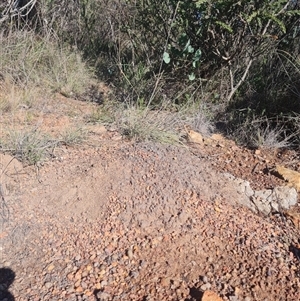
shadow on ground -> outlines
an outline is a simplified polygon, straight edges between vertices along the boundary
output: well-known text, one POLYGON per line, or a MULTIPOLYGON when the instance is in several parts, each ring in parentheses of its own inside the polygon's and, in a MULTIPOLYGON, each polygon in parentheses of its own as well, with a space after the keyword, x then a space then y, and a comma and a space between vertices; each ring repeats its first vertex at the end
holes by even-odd
POLYGON ((192 298, 188 298, 184 300, 187 301, 201 300, 203 296, 203 292, 198 289, 199 288, 194 287, 190 287, 190 291, 189 296, 192 298))
POLYGON ((300 262, 300 248, 296 247, 292 245, 290 245, 289 250, 292 254, 293 252, 293 254, 300 262))
POLYGON ((9 268, 0 268, 0 300, 13 301, 15 300, 14 296, 9 292, 9 288, 13 282, 15 278, 15 273, 9 268))

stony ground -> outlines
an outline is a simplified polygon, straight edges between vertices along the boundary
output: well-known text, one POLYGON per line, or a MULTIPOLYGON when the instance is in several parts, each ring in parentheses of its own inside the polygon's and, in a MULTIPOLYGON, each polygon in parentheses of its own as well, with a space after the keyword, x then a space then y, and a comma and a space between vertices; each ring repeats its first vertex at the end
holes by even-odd
MULTIPOLYGON (((8 155, 1 155, 1 173, 0 284, 0 300, 204 300, 203 292, 210 290, 219 295, 222 300, 239 301, 270 300, 300 300, 299 231, 295 225, 281 213, 275 213, 269 216, 260 216, 237 204, 237 195, 235 187, 231 187, 221 172, 227 172, 250 181, 253 188, 258 189, 284 185, 284 181, 274 176, 270 171, 276 162, 296 170, 300 169, 297 152, 267 151, 257 151, 240 148, 231 141, 213 142, 201 147, 193 145, 175 146, 156 144, 152 142, 135 143, 122 140, 117 132, 107 131, 98 124, 90 128, 90 140, 79 147, 62 147, 56 150, 54 158, 37 167, 25 166, 8 155)), ((50 131, 58 131, 64 124, 76 121, 62 111, 61 116, 43 115, 43 126, 50 131)), ((78 109, 81 113, 88 108, 78 102, 78 109)), ((219 299, 213 297, 205 300, 215 301, 219 299)))

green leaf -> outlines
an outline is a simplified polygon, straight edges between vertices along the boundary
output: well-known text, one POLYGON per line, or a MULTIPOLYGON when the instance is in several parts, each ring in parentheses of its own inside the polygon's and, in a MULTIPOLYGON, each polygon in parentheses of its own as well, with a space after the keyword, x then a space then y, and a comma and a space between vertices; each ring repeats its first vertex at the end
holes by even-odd
POLYGON ((200 8, 202 4, 206 3, 207 2, 209 1, 207 0, 200 0, 196 1, 195 5, 196 3, 196 8, 200 8))
POLYGON ((183 45, 189 44, 189 40, 187 35, 188 34, 185 33, 181 34, 181 35, 178 40, 180 45, 182 46, 183 45))
POLYGON ((253 13, 246 18, 247 23, 251 23, 251 21, 259 15, 259 11, 254 11, 253 13))
POLYGON ((286 28, 283 22, 276 17, 276 16, 269 14, 265 15, 270 18, 272 20, 279 26, 283 33, 286 33, 286 28))
POLYGON ((300 10, 295 10, 291 11, 287 11, 286 14, 291 16, 295 16, 296 15, 300 16, 300 10))
POLYGON ((225 23, 220 21, 216 21, 216 25, 217 24, 224 29, 231 33, 233 33, 233 29, 228 25, 225 23))
POLYGON ((190 40, 189 38, 183 50, 183 52, 187 51, 190 46, 190 40))
POLYGON ((194 61, 199 61, 202 55, 202 53, 200 49, 197 49, 194 55, 194 61))
POLYGON ((168 52, 164 52, 163 57, 163 61, 167 64, 169 64, 171 59, 170 58, 169 53, 168 52))
POLYGON ((188 53, 193 53, 194 51, 194 49, 190 44, 187 49, 188 53))
POLYGON ((196 80, 195 79, 196 77, 194 73, 190 73, 192 74, 188 74, 190 75, 188 77, 190 81, 196 80))
POLYGON ((200 49, 197 49, 197 50, 194 55, 193 57, 193 61, 192 64, 193 68, 196 68, 198 64, 196 64, 200 61, 201 55, 202 54, 200 49))

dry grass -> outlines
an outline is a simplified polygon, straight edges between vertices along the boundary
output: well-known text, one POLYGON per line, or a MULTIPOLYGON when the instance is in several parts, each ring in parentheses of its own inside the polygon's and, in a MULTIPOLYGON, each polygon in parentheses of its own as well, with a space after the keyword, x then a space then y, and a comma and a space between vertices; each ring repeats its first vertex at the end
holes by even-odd
POLYGON ((119 108, 119 104, 114 102, 110 102, 95 108, 92 112, 92 113, 85 117, 86 121, 86 122, 91 123, 95 123, 93 124, 100 123, 106 125, 112 124, 115 120, 116 116, 116 112, 115 108, 119 108))
POLYGON ((119 130, 124 137, 138 141, 150 140, 164 143, 181 144, 182 137, 184 134, 184 126, 188 125, 192 128, 206 136, 210 136, 213 130, 212 124, 203 109, 198 109, 196 112, 192 110, 183 109, 178 112, 173 112, 163 107, 151 110, 144 106, 131 103, 126 105, 114 102, 110 102, 105 104, 96 109, 92 114, 87 117, 87 122, 100 123, 107 125, 112 125, 119 130))
POLYGON ((37 128, 33 128, 25 130, 19 131, 13 129, 9 129, 6 136, 0 142, 0 148, 2 152, 7 152, 11 154, 16 158, 21 161, 30 165, 35 164, 42 161, 48 157, 52 153, 54 148, 57 146, 58 142, 50 138, 49 136, 39 132, 37 128))
POLYGON ((81 56, 78 53, 69 51, 68 49, 58 49, 52 46, 46 54, 43 60, 48 62, 47 66, 42 66, 45 67, 44 73, 45 75, 44 84, 52 89, 52 91, 60 93, 67 97, 77 97, 86 92, 93 81, 93 73, 82 60, 81 56))
POLYGON ((69 97, 76 97, 86 92, 93 81, 93 72, 82 59, 80 54, 74 49, 70 49, 60 46, 53 38, 45 37, 42 38, 29 31, 20 31, 11 33, 7 36, 0 32, 0 55, 1 59, 0 70, 0 113, 5 113, 23 106, 30 107, 42 97, 58 92, 69 97))
POLYGON ((300 133, 287 133, 286 126, 278 124, 277 126, 271 125, 272 120, 265 118, 255 118, 251 121, 247 121, 241 124, 231 135, 233 139, 242 144, 244 144, 253 148, 264 148, 269 149, 276 148, 288 148, 292 146, 294 139, 300 133))
MULTIPOLYGON (((3 114, 13 112, 19 109, 29 109, 34 107, 38 103, 41 98, 41 91, 38 87, 32 86, 22 87, 14 83, 10 80, 6 78, 6 79, 0 82, 0 114, 3 114)), ((44 91, 43 97, 47 97, 47 95, 44 91)))
POLYGON ((189 126, 192 129, 200 133, 204 136, 208 137, 214 132, 215 128, 211 119, 212 119, 212 114, 211 112, 212 110, 205 106, 200 104, 197 105, 187 105, 187 107, 181 110, 180 114, 181 116, 182 122, 185 126, 189 126))
POLYGON ((77 127, 75 128, 69 128, 64 131, 61 135, 59 142, 60 143, 70 146, 79 145, 85 142, 88 138, 88 131, 85 129, 81 127, 77 127))
MULTIPOLYGON (((19 110, 25 110, 29 115, 31 111, 26 110, 33 109, 40 110, 46 99, 50 99, 57 92, 70 97, 76 97, 86 92, 93 81, 93 72, 82 60, 80 54, 73 50, 58 46, 59 45, 53 37, 38 37, 34 32, 28 31, 11 32, 8 36, 0 31, 0 55, 1 59, 0 70, 0 115, 6 115, 6 119, 10 122, 12 116, 19 110)), ((62 135, 60 139, 54 139, 47 135, 39 131, 38 126, 34 127, 24 125, 24 129, 14 129, 13 121, 8 130, 3 131, 7 124, 2 124, 2 135, 0 143, 0 150, 4 152, 8 152, 21 161, 31 164, 35 164, 49 157, 55 147, 61 144, 73 145, 81 143, 85 139, 86 133, 78 128, 65 131, 62 135)))
POLYGON ((66 129, 62 134, 60 138, 55 139, 49 135, 40 131, 38 127, 29 127, 24 130, 16 130, 13 128, 8 129, 5 134, 0 140, 0 151, 7 153, 9 153, 20 161, 28 165, 37 164, 54 156, 54 150, 61 145, 75 146, 80 144, 87 140, 88 136, 88 132, 84 129, 79 127, 66 129))
POLYGON ((102 105, 95 110, 86 118, 87 122, 98 123, 116 128, 125 138, 140 141, 148 140, 157 141, 168 143, 179 143, 180 138, 179 127, 180 120, 178 114, 174 114, 170 112, 161 110, 150 110, 146 107, 133 104, 129 104, 125 105, 117 102, 109 102, 102 105))
POLYGON ((144 140, 150 140, 165 143, 177 144, 180 143, 180 135, 178 129, 178 120, 174 114, 165 112, 160 112, 150 111, 146 109, 140 109, 133 107, 127 109, 121 113, 120 118, 117 118, 116 123, 122 134, 125 137, 139 141, 144 140))

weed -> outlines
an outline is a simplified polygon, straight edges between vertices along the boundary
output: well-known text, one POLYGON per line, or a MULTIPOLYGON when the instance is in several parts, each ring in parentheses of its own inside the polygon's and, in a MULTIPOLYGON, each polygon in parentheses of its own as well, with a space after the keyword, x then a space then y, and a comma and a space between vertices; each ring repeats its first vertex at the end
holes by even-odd
POLYGON ((1 151, 10 153, 14 156, 19 160, 26 163, 30 164, 36 164, 41 161, 47 158, 52 152, 58 142, 45 135, 41 133, 35 128, 25 131, 21 131, 9 130, 7 133, 7 137, 0 141, 1 151))
POLYGON ((86 117, 87 122, 94 123, 109 124, 113 123, 115 119, 113 111, 114 110, 110 107, 112 106, 103 105, 94 109, 90 115, 86 117))
POLYGON ((49 52, 45 53, 43 61, 49 62, 47 63, 48 73, 45 69, 45 74, 49 76, 44 79, 47 81, 46 84, 51 87, 53 91, 58 92, 67 97, 77 97, 87 91, 92 81, 92 69, 89 69, 82 60, 80 55, 75 52, 71 52, 66 49, 62 49, 58 50, 57 48, 52 46, 52 49, 49 49, 49 52))
MULTIPOLYGON (((25 87, 21 87, 15 84, 10 80, 6 79, 2 82, 0 82, 0 113, 7 113, 16 111, 18 109, 28 109, 34 107, 38 102, 41 96, 40 90, 36 87, 30 86, 25 87)), ((44 97, 46 96, 44 92, 44 97)))
POLYGON ((173 113, 161 111, 152 111, 146 108, 139 108, 135 106, 131 106, 123 110, 119 110, 119 118, 116 118, 116 123, 122 134, 124 136, 130 139, 133 139, 138 141, 149 140, 165 143, 178 144, 180 143, 180 136, 177 130, 180 121, 178 117, 173 113))
POLYGON ((87 140, 88 132, 88 131, 82 128, 78 128, 74 129, 70 128, 72 129, 67 129, 61 136, 60 143, 64 144, 69 146, 82 144, 83 142, 87 140))
POLYGON ((180 111, 181 118, 182 122, 185 126, 190 126, 191 128, 205 136, 210 136, 214 131, 214 126, 212 120, 212 114, 211 112, 212 110, 205 106, 201 104, 187 104, 187 106, 180 111))
POLYGON ((285 148, 290 147, 293 143, 294 138, 297 136, 297 132, 292 133, 287 131, 286 125, 278 123, 277 121, 275 126, 272 124, 272 120, 267 118, 255 118, 255 116, 252 120, 248 120, 241 124, 235 129, 231 135, 238 142, 246 145, 253 148, 265 148, 269 149, 274 148, 285 148))

